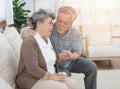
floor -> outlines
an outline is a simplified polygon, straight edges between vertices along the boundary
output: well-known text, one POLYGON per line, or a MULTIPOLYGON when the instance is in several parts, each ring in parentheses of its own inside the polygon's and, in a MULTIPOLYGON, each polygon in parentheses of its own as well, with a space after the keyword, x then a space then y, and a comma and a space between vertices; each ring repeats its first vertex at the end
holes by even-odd
POLYGON ((98 60, 100 61, 96 60, 98 61, 93 61, 97 64, 98 70, 109 70, 116 69, 120 69, 120 60, 100 60, 102 61, 98 60))

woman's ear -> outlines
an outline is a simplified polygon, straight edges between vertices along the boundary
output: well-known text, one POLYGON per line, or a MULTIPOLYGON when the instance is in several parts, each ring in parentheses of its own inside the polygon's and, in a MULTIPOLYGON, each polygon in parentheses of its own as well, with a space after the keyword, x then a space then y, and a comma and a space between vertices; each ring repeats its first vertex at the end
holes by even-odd
POLYGON ((38 20, 37 22, 37 26, 40 26, 41 24, 38 20))

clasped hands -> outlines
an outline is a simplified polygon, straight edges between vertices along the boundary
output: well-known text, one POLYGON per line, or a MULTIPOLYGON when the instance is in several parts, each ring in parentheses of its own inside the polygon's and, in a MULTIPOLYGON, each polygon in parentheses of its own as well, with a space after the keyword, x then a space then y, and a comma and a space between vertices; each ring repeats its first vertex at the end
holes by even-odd
POLYGON ((55 74, 51 74, 49 78, 49 79, 58 81, 59 80, 63 80, 68 77, 67 76, 67 75, 57 73, 55 74))
POLYGON ((72 59, 73 57, 73 55, 71 51, 67 50, 63 50, 59 55, 59 61, 64 59, 65 60, 72 59))
POLYGON ((46 73, 43 79, 47 79, 59 81, 57 80, 63 80, 68 77, 67 76, 67 75, 57 73, 53 74, 51 74, 47 72, 46 73))

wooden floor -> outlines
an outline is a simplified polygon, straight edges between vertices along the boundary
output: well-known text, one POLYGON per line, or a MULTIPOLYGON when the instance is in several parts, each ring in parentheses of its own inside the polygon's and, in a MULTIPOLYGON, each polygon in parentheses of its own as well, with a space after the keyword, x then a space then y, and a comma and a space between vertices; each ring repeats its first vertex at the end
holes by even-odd
POLYGON ((98 70, 109 70, 116 69, 120 69, 120 60, 100 60, 102 61, 98 60, 100 61, 96 60, 98 61, 93 61, 97 64, 98 70))

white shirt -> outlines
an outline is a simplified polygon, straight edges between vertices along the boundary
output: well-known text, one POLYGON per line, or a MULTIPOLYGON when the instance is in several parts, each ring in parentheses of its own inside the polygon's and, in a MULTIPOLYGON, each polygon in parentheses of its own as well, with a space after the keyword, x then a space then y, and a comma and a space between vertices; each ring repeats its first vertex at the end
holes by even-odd
POLYGON ((36 35, 34 37, 36 40, 40 48, 42 53, 47 65, 47 69, 49 73, 54 74, 55 72, 55 67, 54 67, 56 59, 56 55, 51 44, 49 37, 45 38, 47 39, 47 43, 45 43, 45 42, 40 36, 37 32, 36 35))

